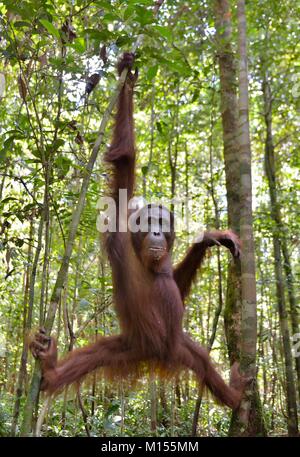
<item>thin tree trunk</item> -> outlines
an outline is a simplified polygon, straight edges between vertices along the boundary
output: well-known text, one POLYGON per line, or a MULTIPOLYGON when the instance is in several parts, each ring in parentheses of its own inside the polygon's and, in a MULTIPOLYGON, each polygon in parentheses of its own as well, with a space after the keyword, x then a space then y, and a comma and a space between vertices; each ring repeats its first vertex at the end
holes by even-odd
MULTIPOLYGON (((240 150, 240 141, 245 137, 240 137, 238 118, 237 82, 235 61, 231 43, 232 37, 231 13, 229 0, 215 0, 215 8, 221 91, 221 107, 223 134, 225 169, 229 226, 246 241, 245 258, 247 262, 243 261, 243 277, 241 267, 241 262, 237 260, 231 262, 229 267, 226 300, 224 313, 225 329, 229 355, 231 363, 240 359, 240 353, 243 345, 244 355, 247 354, 250 371, 254 374, 255 366, 256 324, 255 290, 250 290, 254 280, 253 239, 251 221, 251 182, 246 181, 251 177, 249 163, 249 157, 245 154, 246 150, 240 150), (246 330, 245 326, 248 314, 243 316, 243 328, 241 324, 242 295, 243 293, 243 310, 250 313, 249 329, 250 347, 245 347, 246 339, 242 337, 246 330), (241 198, 244 206, 246 194, 250 199, 242 211, 241 198), (251 280, 247 281, 247 270, 249 270, 251 280), (250 232, 246 225, 250 222, 250 232), (246 168, 242 170, 241 165, 246 168), (241 228, 241 218, 243 226, 241 228)), ((252 403, 246 407, 247 417, 243 419, 244 424, 248 417, 247 427, 242 425, 238 412, 233 412, 229 434, 238 436, 243 428, 245 434, 251 434, 256 435, 265 434, 258 389, 254 381, 251 389, 252 397, 252 403)), ((241 106, 242 122, 240 126, 244 126, 245 115, 241 106)), ((247 84, 247 72, 242 75, 242 82, 247 84)), ((248 101, 247 92, 241 91, 247 96, 240 100, 244 103, 248 101)), ((245 145, 250 142, 248 137, 245 145)), ((248 119, 248 113, 246 113, 246 122, 248 119)), ((247 122, 246 129, 250 130, 247 122)))
POLYGON ((284 286, 284 279, 281 252, 281 234, 282 228, 280 210, 277 197, 277 188, 275 159, 272 130, 272 97, 271 90, 268 79, 264 72, 263 90, 265 110, 264 114, 265 118, 266 128, 265 157, 265 169, 269 187, 271 211, 271 217, 274 222, 273 235, 274 264, 276 281, 276 291, 278 307, 280 326, 284 355, 286 382, 286 392, 288 423, 288 432, 289 436, 297 436, 298 432, 297 406, 293 367, 293 361, 291 348, 290 337, 284 286))
POLYGON ((3 193, 4 187, 6 176, 8 170, 9 162, 10 161, 6 160, 5 163, 4 167, 2 169, 2 173, 0 175, 2 174, 2 177, 0 183, 0 200, 2 200, 3 193))
POLYGON ((50 197, 49 192, 49 185, 51 169, 51 165, 48 161, 45 173, 45 186, 44 209, 45 233, 44 237, 45 239, 44 255, 41 284, 40 302, 39 319, 39 324, 42 326, 44 322, 45 296, 45 291, 47 290, 48 274, 49 263, 50 241, 50 214, 49 201, 50 197))
POLYGON ((29 244, 27 258, 27 265, 25 273, 24 284, 23 316, 23 345, 22 350, 21 361, 17 380, 16 391, 15 389, 16 396, 14 406, 12 422, 11 429, 11 436, 15 436, 20 410, 20 404, 23 391, 23 387, 24 381, 26 374, 27 356, 26 343, 27 324, 28 298, 30 286, 30 274, 32 258, 32 250, 33 240, 34 224, 32 219, 30 222, 29 240, 29 244))
MULTIPOLYGON (((292 329, 293 335, 300 334, 299 321, 299 313, 297 307, 297 303, 294 288, 294 280, 290 257, 287 246, 286 238, 281 239, 281 248, 284 260, 284 267, 289 300, 292 329)), ((299 356, 295 358, 295 362, 297 377, 298 399, 300 403, 300 358, 299 356)), ((285 232, 281 231, 281 235, 285 232)))
POLYGON ((179 112, 179 104, 180 84, 178 83, 176 90, 176 110, 173 119, 171 132, 169 137, 168 150, 168 154, 169 164, 171 172, 171 211, 174 211, 174 205, 173 200, 175 196, 176 187, 177 165, 178 154, 179 132, 178 126, 179 112), (174 157, 172 151, 174 131, 175 134, 174 157))
POLYGON ((160 380, 159 383, 159 394, 160 404, 162 409, 162 413, 161 414, 162 418, 161 423, 166 430, 169 426, 169 415, 168 411, 166 395, 165 388, 165 384, 164 380, 160 380))
POLYGON ((86 411, 81 397, 80 388, 78 388, 77 395, 78 402, 82 415, 84 423, 85 430, 88 437, 90 437, 91 436, 90 431, 90 426, 88 422, 88 415, 86 411))
POLYGON ((248 73, 246 23, 245 0, 238 0, 237 4, 238 26, 239 75, 239 137, 240 163, 240 235, 242 244, 241 269, 242 299, 241 344, 241 367, 244 374, 254 380, 247 388, 240 408, 237 413, 240 424, 238 428, 238 434, 251 436, 261 432, 261 424, 262 420, 257 411, 257 402, 258 392, 256 386, 256 361, 257 327, 256 285, 255 268, 255 258, 252 209, 252 187, 251 164, 251 148, 250 139, 249 116, 248 73))
MULTIPOLYGON (((265 351, 264 332, 264 325, 265 317, 263 308, 262 307, 260 314, 259 332, 259 336, 258 355, 261 362, 262 375, 263 379, 263 402, 262 400, 263 406, 267 404, 268 385, 267 372, 267 367, 265 362, 265 358, 268 351, 265 351)), ((264 271, 263 273, 260 263, 259 266, 260 275, 261 283, 261 288, 260 293, 261 297, 265 297, 264 276, 264 271)), ((259 371, 259 364, 258 369, 259 371)))
POLYGON ((155 436, 157 432, 157 397, 156 380, 154 376, 154 373, 150 373, 150 405, 151 415, 150 413, 151 419, 151 433, 155 436))
POLYGON ((23 391, 23 384, 26 372, 27 361, 28 355, 28 345, 26 339, 30 330, 32 326, 32 321, 33 309, 35 293, 35 286, 38 264, 42 247, 43 229, 44 223, 44 219, 43 214, 41 214, 39 223, 38 234, 37 246, 33 262, 30 280, 29 291, 29 298, 24 335, 22 352, 21 359, 20 368, 18 376, 16 398, 14 408, 12 426, 12 433, 15 433, 17 423, 19 415, 20 403, 23 391))
MULTIPOLYGON (((211 334, 208 340, 208 351, 210 352, 213 346, 215 339, 218 326, 219 318, 221 314, 223 307, 223 286, 222 279, 221 262, 220 251, 219 247, 217 251, 218 273, 218 305, 215 312, 212 325, 211 334)), ((220 228, 219 212, 218 203, 216 198, 215 191, 213 176, 213 154, 212 156, 213 148, 212 142, 213 132, 213 123, 211 120, 211 127, 209 147, 210 155, 210 191, 214 207, 215 217, 215 225, 216 229, 220 228)), ((199 418, 203 395, 203 385, 201 385, 199 389, 198 395, 195 406, 194 410, 192 428, 192 436, 197 436, 197 427, 199 418)))
MULTIPOLYGON (((215 9, 217 36, 216 34, 218 51, 221 94, 221 110, 223 133, 224 155, 229 227, 239 234, 240 228, 239 223, 240 211, 239 190, 240 182, 239 159, 238 130, 237 116, 236 71, 233 52, 231 45, 232 36, 231 13, 228 0, 215 0, 215 9)), ((241 290, 240 275, 240 263, 237 261, 231 261, 229 267, 226 300, 224 313, 225 329, 229 355, 231 364, 239 359, 240 321, 241 290)))
POLYGON ((151 107, 150 129, 150 149, 148 162, 146 166, 142 167, 143 179, 143 196, 146 200, 147 196, 147 178, 149 174, 152 162, 154 145, 154 132, 155 110, 155 84, 153 80, 152 86, 151 107))

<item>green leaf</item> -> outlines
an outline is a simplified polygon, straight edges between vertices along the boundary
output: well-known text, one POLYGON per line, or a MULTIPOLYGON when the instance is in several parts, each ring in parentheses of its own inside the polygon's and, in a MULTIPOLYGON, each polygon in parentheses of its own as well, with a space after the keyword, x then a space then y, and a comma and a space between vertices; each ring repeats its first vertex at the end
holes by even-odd
POLYGON ((59 148, 65 144, 65 140, 61 138, 58 138, 53 142, 52 147, 52 151, 56 151, 59 148))
POLYGON ((199 91, 198 89, 194 91, 191 102, 193 103, 194 102, 197 100, 198 100, 199 96, 199 91))
POLYGON ((66 67, 64 59, 57 57, 52 57, 54 58, 49 58, 49 62, 54 68, 59 70, 60 69, 61 69, 63 65, 65 69, 66 67))
POLYGON ((33 25, 29 22, 23 21, 17 21, 14 23, 14 27, 19 28, 26 27, 30 27, 33 25))
POLYGON ((98 40, 107 41, 111 40, 114 35, 114 34, 106 29, 101 30, 91 29, 89 28, 85 30, 85 35, 89 35, 87 36, 91 39, 98 40))
POLYGON ((173 40, 173 37, 172 32, 168 27, 164 26, 155 25, 157 26, 153 27, 156 29, 161 36, 165 38, 170 42, 174 41, 173 40))
POLYGON ((39 151, 36 149, 32 149, 31 152, 33 156, 40 159, 41 158, 41 154, 40 151, 39 151))
POLYGON ((145 177, 148 173, 148 169, 149 169, 148 165, 144 166, 143 166, 141 170, 142 170, 143 177, 144 175, 145 177))
POLYGON ((129 17, 133 15, 134 13, 135 12, 133 7, 132 6, 128 6, 124 12, 123 17, 124 20, 126 21, 129 17))
POLYGON ((0 201, 0 205, 3 206, 4 206, 4 204, 10 201, 18 201, 18 199, 14 197, 8 197, 4 198, 4 199, 0 201))
POLYGON ((0 150, 0 164, 2 161, 3 163, 6 157, 7 151, 5 149, 1 149, 3 150, 0 150))
POLYGON ((81 53, 84 53, 86 49, 85 42, 84 38, 83 37, 79 37, 75 39, 74 43, 71 43, 73 44, 69 46, 73 48, 78 52, 81 53))
MULTIPOLYGON (((0 162, 4 161, 6 157, 7 153, 11 148, 13 145, 14 139, 18 137, 16 135, 12 135, 12 136, 5 140, 3 146, 2 150, 0 152, 0 162)), ((21 135, 20 138, 23 138, 21 135)), ((20 133, 19 131, 18 133, 20 133)))
POLYGON ((152 23, 154 19, 153 12, 142 7, 138 6, 136 6, 136 20, 141 24, 139 25, 144 26, 152 23))
POLYGON ((130 5, 147 5, 152 6, 153 4, 153 0, 129 0, 129 1, 125 3, 128 3, 130 5))
POLYGON ((58 39, 60 39, 60 34, 59 32, 52 23, 45 19, 40 19, 40 22, 50 34, 58 39))
POLYGON ((157 73, 158 69, 158 65, 153 65, 155 66, 150 67, 148 70, 146 75, 148 80, 153 80, 157 73))
POLYGON ((52 143, 46 146, 46 150, 48 153, 52 153, 56 152, 59 148, 63 146, 65 142, 65 140, 58 138, 52 143))
POLYGON ((6 0, 2 2, 0 2, 6 4, 8 10, 17 14, 19 17, 31 20, 35 13, 34 9, 34 5, 30 2, 24 2, 26 1, 20 2, 13 2, 10 0, 6 0))
POLYGON ((159 121, 157 121, 156 124, 157 129, 161 135, 163 133, 162 126, 161 122, 159 121))
POLYGON ((123 47, 125 45, 130 44, 131 40, 129 36, 125 35, 121 35, 123 36, 119 36, 116 41, 116 45, 119 47, 123 47))
POLYGON ((20 238, 17 238, 15 241, 16 246, 18 247, 22 247, 24 243, 24 240, 20 238))
POLYGON ((113 13, 108 13, 104 15, 102 19, 103 22, 110 23, 115 21, 119 21, 120 18, 115 14, 113 13))
POLYGON ((187 76, 190 74, 190 70, 188 66, 184 64, 185 63, 181 60, 177 60, 179 61, 167 61, 167 65, 170 70, 182 76, 187 76))
POLYGON ((60 171, 65 175, 67 174, 69 170, 72 163, 72 162, 69 158, 62 156, 60 156, 56 159, 55 164, 59 171, 60 171))

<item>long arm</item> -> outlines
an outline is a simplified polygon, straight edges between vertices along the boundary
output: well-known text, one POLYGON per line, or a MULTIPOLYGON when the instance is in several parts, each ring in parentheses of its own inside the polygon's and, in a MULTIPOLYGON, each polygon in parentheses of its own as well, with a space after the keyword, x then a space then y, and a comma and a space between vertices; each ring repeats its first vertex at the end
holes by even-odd
POLYGON ((183 301, 189 293, 193 281, 196 277, 199 268, 203 262, 207 249, 215 245, 223 245, 229 249, 234 257, 238 257, 240 254, 240 242, 237 236, 231 230, 223 231, 216 231, 209 232, 204 232, 202 240, 193 244, 187 252, 183 260, 179 264, 175 266, 173 274, 174 279, 180 291, 183 301))
POLYGON ((112 172, 110 186, 110 193, 116 204, 116 231, 107 233, 105 239, 105 246, 112 266, 122 265, 122 260, 124 257, 124 249, 127 237, 127 233, 123 233, 127 231, 127 204, 133 195, 135 175, 135 161, 136 157, 135 148, 133 110, 133 90, 137 77, 137 71, 134 75, 131 72, 135 56, 131 53, 124 53, 117 67, 119 76, 126 67, 128 71, 125 83, 119 95, 117 106, 117 110, 111 145, 105 155, 104 159, 112 168, 112 172), (119 190, 127 191, 127 195, 125 195, 125 208, 120 201, 119 190))
POLYGON ((113 178, 110 186, 112 195, 118 206, 119 200, 119 189, 127 189, 128 195, 128 199, 132 198, 134 185, 135 165, 135 160, 136 156, 135 149, 134 131, 133 110, 133 90, 137 77, 137 72, 133 75, 131 72, 135 56, 131 53, 125 53, 117 65, 119 76, 126 67, 128 70, 127 78, 118 98, 117 111, 115 119, 115 123, 111 145, 105 156, 105 161, 113 166, 113 178))

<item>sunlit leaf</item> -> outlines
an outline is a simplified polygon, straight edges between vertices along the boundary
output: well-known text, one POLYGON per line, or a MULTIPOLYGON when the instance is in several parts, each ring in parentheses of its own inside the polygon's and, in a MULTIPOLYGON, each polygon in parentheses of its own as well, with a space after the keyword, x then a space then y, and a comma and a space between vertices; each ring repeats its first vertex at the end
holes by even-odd
POLYGON ((40 19, 41 24, 42 24, 49 33, 53 36, 58 39, 60 39, 60 34, 59 32, 52 23, 45 19, 40 19))

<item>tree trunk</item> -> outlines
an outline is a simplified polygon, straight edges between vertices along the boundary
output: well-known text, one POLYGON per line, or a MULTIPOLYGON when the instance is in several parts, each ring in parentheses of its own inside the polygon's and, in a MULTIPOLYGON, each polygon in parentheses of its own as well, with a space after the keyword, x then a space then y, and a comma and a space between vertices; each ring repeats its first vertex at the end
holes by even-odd
MULTIPOLYGON (((223 308, 223 289, 222 276, 221 261, 220 250, 218 247, 217 253, 218 275, 218 305, 216 309, 214 314, 211 332, 210 337, 206 340, 208 341, 208 345, 207 349, 209 353, 212 349, 215 339, 217 331, 219 319, 223 308)), ((213 172, 212 140, 213 134, 213 123, 211 120, 211 127, 209 147, 210 155, 210 191, 213 203, 215 215, 215 225, 216 229, 220 228, 219 212, 217 199, 216 198, 214 185, 213 172)), ((194 410, 192 426, 192 436, 197 436, 197 428, 203 396, 204 387, 202 384, 199 388, 198 396, 196 402, 194 410)))
POLYGON ((21 359, 20 368, 18 376, 17 387, 16 399, 14 407, 13 419, 12 426, 12 432, 14 432, 17 424, 19 413, 20 403, 23 390, 23 384, 26 372, 27 359, 28 355, 28 347, 26 339, 31 328, 32 324, 33 308, 34 304, 35 290, 35 286, 38 264, 42 247, 42 243, 44 222, 44 216, 45 215, 41 214, 39 224, 38 233, 38 237, 37 246, 33 262, 29 288, 29 300, 24 334, 24 338, 21 359))
POLYGON ((27 260, 27 265, 25 273, 24 284, 23 314, 23 343, 20 366, 17 381, 15 392, 16 397, 15 400, 13 414, 11 429, 11 436, 15 436, 20 410, 21 396, 22 398, 24 380, 26 375, 27 353, 26 335, 28 328, 28 324, 29 324, 31 328, 31 323, 29 323, 27 318, 28 304, 28 299, 30 287, 30 281, 31 279, 30 274, 32 258, 32 245, 34 226, 33 220, 31 220, 30 225, 29 240, 30 240, 28 249, 27 260))
MULTIPOLYGON (((219 66, 221 93, 221 110, 223 134, 224 154, 226 184, 229 227, 239 234, 239 216, 240 212, 239 193, 240 174, 238 165, 239 161, 239 151, 237 139, 238 135, 237 110, 236 79, 236 70, 234 60, 234 56, 231 45, 232 35, 230 12, 228 0, 215 0, 215 9, 219 66)), ((239 358, 240 320, 241 287, 240 280, 240 263, 231 261, 229 268, 226 299, 224 314, 226 336, 230 360, 231 364, 239 358)))
MULTIPOLYGON (((282 253, 284 260, 284 268, 286 280, 286 284, 288 291, 292 329, 293 335, 300 334, 299 320, 299 316, 294 288, 294 280, 292 268, 286 240, 285 238, 282 238, 281 243, 281 247, 282 253)), ((299 356, 295 358, 295 362, 297 377, 298 399, 300 403, 300 358, 299 356)), ((284 236, 284 231, 281 230, 281 235, 284 236)), ((281 222, 281 216, 279 213, 280 220, 281 222)))
POLYGON ((150 391, 150 407, 151 427, 151 434, 156 437, 157 431, 157 397, 156 380, 153 372, 151 373, 150 374, 150 383, 149 387, 150 391))
POLYGON ((263 86, 264 104, 264 114, 266 126, 265 155, 265 169, 269 187, 271 211, 271 217, 274 222, 273 229, 273 245, 275 264, 274 263, 276 282, 276 291, 282 342, 284 355, 286 382, 286 393, 288 421, 288 432, 289 436, 297 436, 298 430, 296 392, 293 370, 293 361, 291 347, 284 286, 284 281, 281 251, 281 238, 282 228, 280 210, 278 203, 274 147, 273 143, 272 124, 272 97, 271 90, 267 76, 264 74, 263 86))
POLYGON ((164 380, 160 380, 159 383, 159 396, 161 408, 160 414, 161 416, 161 425, 166 429, 168 428, 170 424, 168 407, 167 405, 167 401, 165 389, 165 384, 164 380))
MULTIPOLYGON (((243 258, 241 262, 237 260, 231 263, 229 267, 226 301, 224 315, 226 337, 231 364, 240 358, 247 373, 251 373, 255 380, 256 326, 256 307, 254 253, 252 226, 251 191, 251 164, 248 117, 248 91, 247 70, 244 66, 247 58, 245 44, 245 17, 243 13, 243 4, 239 1, 239 20, 240 50, 243 54, 243 71, 240 71, 240 91, 242 95, 239 106, 240 122, 238 122, 238 103, 236 91, 237 83, 234 55, 231 45, 232 36, 231 13, 228 0, 215 0, 215 9, 221 92, 221 104, 226 182, 229 226, 240 235, 243 241, 243 258)), ((260 435, 265 433, 257 385, 254 381, 247 395, 247 401, 239 411, 233 413, 229 433, 233 435, 260 435)))
POLYGON ((247 46, 245 0, 238 0, 237 4, 238 26, 239 75, 239 128, 240 174, 240 235, 242 244, 241 269, 242 299, 241 344, 241 364, 242 372, 253 380, 246 390, 241 406, 237 413, 240 424, 237 428, 239 434, 250 436, 262 431, 262 419, 258 415, 258 391, 256 387, 256 360, 257 326, 256 288, 255 265, 255 256, 253 230, 252 203, 251 149, 250 139, 249 114, 248 75, 247 46))

